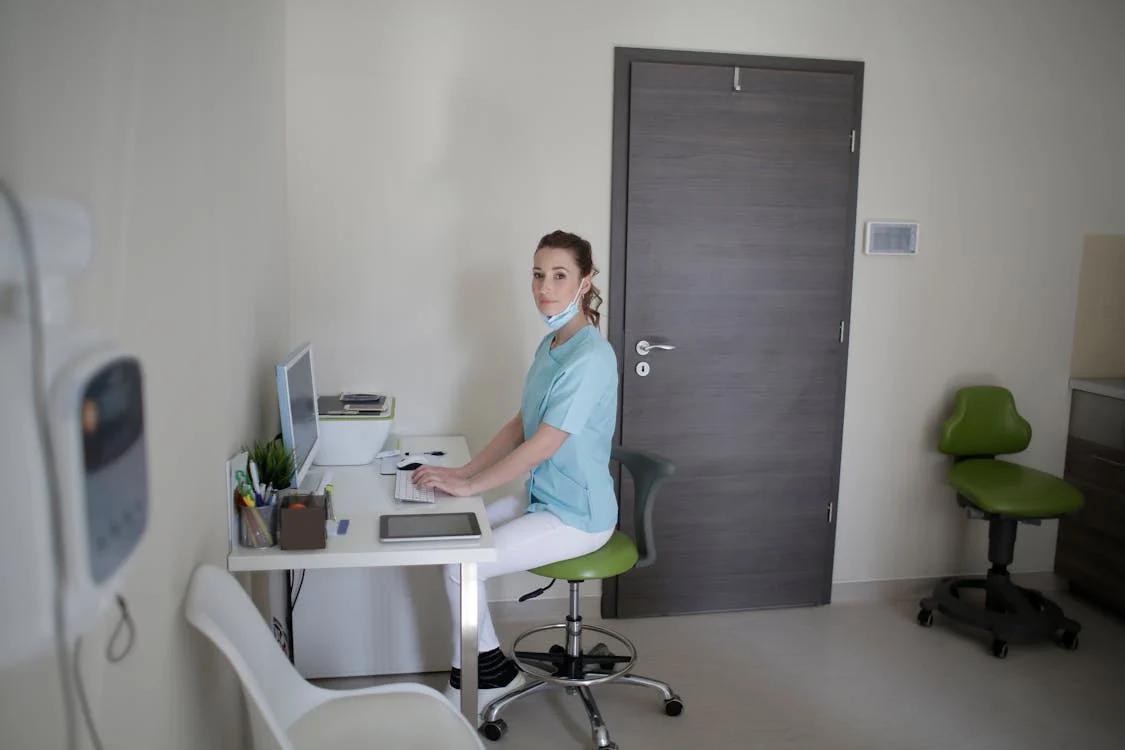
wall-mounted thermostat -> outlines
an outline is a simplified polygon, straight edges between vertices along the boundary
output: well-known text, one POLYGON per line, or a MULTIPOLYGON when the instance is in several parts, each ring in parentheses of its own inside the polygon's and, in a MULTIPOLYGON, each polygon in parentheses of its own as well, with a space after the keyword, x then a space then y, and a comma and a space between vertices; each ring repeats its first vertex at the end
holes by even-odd
POLYGON ((914 222, 870 221, 866 223, 865 242, 865 253, 871 255, 901 255, 912 256, 917 254, 919 224, 914 222))

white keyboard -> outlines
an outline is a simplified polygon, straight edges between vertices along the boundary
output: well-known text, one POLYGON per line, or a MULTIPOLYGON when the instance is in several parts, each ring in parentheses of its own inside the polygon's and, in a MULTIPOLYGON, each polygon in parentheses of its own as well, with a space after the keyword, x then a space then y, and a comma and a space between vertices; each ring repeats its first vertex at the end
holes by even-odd
POLYGON ((394 496, 397 500, 408 502, 435 503, 435 492, 433 488, 420 488, 415 486, 411 480, 412 470, 398 470, 396 474, 396 482, 394 496))

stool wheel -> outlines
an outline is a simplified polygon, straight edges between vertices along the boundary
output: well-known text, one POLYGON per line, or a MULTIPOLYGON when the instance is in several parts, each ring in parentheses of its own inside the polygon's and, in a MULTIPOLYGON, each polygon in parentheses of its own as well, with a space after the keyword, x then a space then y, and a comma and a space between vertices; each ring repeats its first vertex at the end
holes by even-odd
POLYGON ((992 641, 991 648, 992 654, 999 659, 1005 659, 1008 654, 1008 643, 1004 639, 997 638, 992 641))
POLYGON ((934 618, 933 611, 923 607, 920 610, 917 616, 917 621, 920 626, 928 628, 933 626, 934 618))
POLYGON ((490 741, 498 741, 508 732, 508 724, 502 719, 498 719, 494 721, 484 723, 479 731, 490 741))
POLYGON ((1078 632, 1071 630, 1064 630, 1060 635, 1058 641, 1059 645, 1065 649, 1073 651, 1077 649, 1079 644, 1079 636, 1078 632))
MULTIPOLYGON (((597 643, 586 655, 592 657, 602 655, 611 655, 610 648, 604 643, 597 643)), ((598 666, 604 671, 611 672, 616 668, 616 662, 612 661, 606 662, 598 662, 598 666)))
POLYGON ((681 714, 683 710, 683 701, 677 696, 673 696, 672 698, 665 700, 664 705, 665 713, 670 716, 677 716, 681 714))

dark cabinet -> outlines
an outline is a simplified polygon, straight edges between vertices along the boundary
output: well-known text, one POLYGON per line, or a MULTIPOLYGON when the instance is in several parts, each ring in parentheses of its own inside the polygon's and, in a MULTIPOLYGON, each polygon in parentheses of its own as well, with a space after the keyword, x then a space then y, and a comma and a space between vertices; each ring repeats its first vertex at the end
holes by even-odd
POLYGON ((1078 513, 1060 520, 1055 562, 1055 571, 1068 580, 1075 593, 1098 602, 1125 615, 1125 402, 1075 390, 1064 477, 1079 489, 1085 497, 1085 507, 1078 513))

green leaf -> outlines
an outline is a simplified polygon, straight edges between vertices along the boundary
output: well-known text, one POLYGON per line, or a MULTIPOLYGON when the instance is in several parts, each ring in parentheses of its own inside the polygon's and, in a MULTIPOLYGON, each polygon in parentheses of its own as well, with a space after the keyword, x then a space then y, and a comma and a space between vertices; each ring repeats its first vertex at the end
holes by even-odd
POLYGON ((260 481, 270 485, 273 490, 285 489, 289 487, 295 468, 295 456, 285 449, 283 442, 279 440, 257 441, 248 451, 249 455, 248 460, 253 462, 257 465, 260 481))

